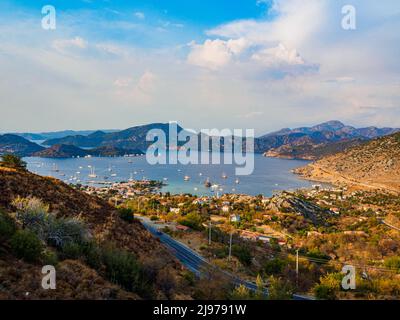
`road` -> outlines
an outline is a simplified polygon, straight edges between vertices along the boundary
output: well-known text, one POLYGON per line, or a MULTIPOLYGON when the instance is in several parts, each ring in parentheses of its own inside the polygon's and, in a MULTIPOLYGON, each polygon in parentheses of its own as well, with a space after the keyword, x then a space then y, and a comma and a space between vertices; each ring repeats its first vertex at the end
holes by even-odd
MULTIPOLYGON (((162 226, 153 223, 148 219, 144 217, 138 217, 147 230, 154 236, 158 238, 163 244, 165 244, 180 261, 187 268, 198 276, 200 276, 203 268, 211 267, 215 269, 215 266, 211 265, 206 259, 190 248, 182 243, 177 241, 168 235, 164 233, 159 230, 162 226)), ((235 276, 223 270, 219 270, 230 279, 231 279, 234 284, 239 285, 243 284, 249 289, 254 291, 257 290, 257 285, 254 283, 242 280, 235 276)))
MULTIPOLYGON (((154 223, 147 218, 138 216, 137 218, 141 221, 144 226, 151 234, 159 239, 176 257, 183 265, 198 276, 200 276, 204 267, 216 268, 211 264, 203 257, 187 246, 177 241, 168 235, 158 230, 164 226, 158 225, 154 223)), ((222 273, 236 285, 243 285, 250 290, 255 291, 257 290, 257 286, 255 283, 243 280, 234 275, 223 270, 219 269, 222 273)), ((293 295, 293 300, 313 300, 312 298, 305 296, 293 295)), ((265 295, 268 295, 268 291, 265 287, 264 291, 265 295)))

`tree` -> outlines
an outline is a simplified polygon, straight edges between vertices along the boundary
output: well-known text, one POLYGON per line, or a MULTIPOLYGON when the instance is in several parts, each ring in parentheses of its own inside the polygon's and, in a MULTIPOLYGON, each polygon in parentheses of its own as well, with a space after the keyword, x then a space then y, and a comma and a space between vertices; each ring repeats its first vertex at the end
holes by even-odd
POLYGON ((293 288, 289 282, 285 281, 280 278, 277 278, 273 276, 272 275, 269 279, 269 294, 268 299, 273 300, 288 300, 292 298, 293 292, 293 288))
POLYGON ((15 155, 10 154, 6 154, 1 157, 3 159, 0 161, 0 165, 6 167, 18 169, 26 170, 26 168, 27 164, 19 157, 15 155))

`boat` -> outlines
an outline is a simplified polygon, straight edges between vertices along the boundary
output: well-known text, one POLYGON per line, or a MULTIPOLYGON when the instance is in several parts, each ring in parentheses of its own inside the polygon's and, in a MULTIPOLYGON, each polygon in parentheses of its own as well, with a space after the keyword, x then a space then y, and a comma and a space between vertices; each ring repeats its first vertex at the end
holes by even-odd
POLYGON ((118 175, 116 173, 112 173, 110 176, 112 177, 116 177, 118 175))
POLYGON ((91 178, 96 178, 97 176, 95 173, 95 168, 90 166, 90 174, 88 176, 91 178))
POLYGON ((235 181, 236 184, 239 184, 240 182, 241 181, 237 178, 235 181))
POLYGON ((228 178, 226 174, 224 173, 222 173, 222 177, 223 179, 227 179, 228 178))
POLYGON ((190 179, 190 177, 186 175, 184 178, 184 181, 189 181, 190 179))
POLYGON ((52 170, 54 172, 59 172, 59 170, 56 164, 54 162, 52 170))
POLYGON ((207 179, 204 184, 204 185, 206 188, 210 188, 211 187, 211 183, 208 178, 207 179))

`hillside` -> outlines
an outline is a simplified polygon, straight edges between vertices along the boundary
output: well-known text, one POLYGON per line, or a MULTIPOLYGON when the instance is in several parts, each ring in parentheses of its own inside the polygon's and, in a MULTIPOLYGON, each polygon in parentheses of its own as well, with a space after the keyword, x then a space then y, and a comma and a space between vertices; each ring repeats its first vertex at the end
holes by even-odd
POLYGON ((314 160, 326 155, 342 151, 351 146, 357 145, 359 142, 394 133, 399 129, 370 127, 364 128, 357 128, 343 124, 339 121, 330 121, 310 127, 302 127, 293 129, 285 128, 279 131, 267 134, 256 139, 255 144, 256 152, 260 152, 269 157, 277 157, 281 158, 314 160))
MULTIPOLYGON (((182 267, 172 255, 154 238, 145 230, 141 223, 135 220, 131 223, 122 220, 114 207, 100 199, 78 191, 58 180, 47 177, 43 177, 24 171, 0 167, 0 211, 12 214, 15 210, 12 201, 17 197, 34 197, 40 199, 49 206, 50 211, 56 213, 58 218, 80 218, 95 241, 100 245, 110 244, 119 250, 124 250, 134 255, 141 265, 145 276, 149 279, 148 285, 151 289, 151 297, 160 299, 167 298, 178 299, 182 297, 190 297, 182 283, 182 267)), ((80 298, 87 299, 148 298, 148 292, 145 296, 142 292, 130 292, 116 284, 111 283, 113 278, 107 279, 102 268, 94 269, 89 266, 85 259, 63 260, 58 263, 59 287, 66 290, 41 290, 39 283, 34 280, 40 277, 41 264, 29 263, 15 258, 11 253, 8 244, 4 243, 0 234, 0 279, 1 287, 0 294, 1 298, 14 299, 54 298, 61 299, 80 298), (24 292, 29 292, 29 297, 25 296, 24 292), (31 273, 39 276, 30 277, 31 273)))
POLYGON ((136 149, 131 150, 110 146, 106 146, 90 149, 84 149, 77 147, 73 145, 65 144, 58 144, 45 149, 38 152, 33 153, 32 156, 38 157, 51 158, 60 158, 83 157, 89 155, 100 157, 125 156, 123 155, 141 155, 144 153, 140 150, 136 149))
MULTIPOLYGON (((70 144, 78 147, 97 148, 95 147, 110 146, 125 149, 133 149, 146 150, 149 144, 152 143, 146 141, 146 136, 148 131, 154 129, 162 129, 168 137, 169 129, 169 123, 155 123, 151 124, 133 127, 122 131, 107 133, 102 131, 98 131, 86 136, 81 135, 69 136, 63 138, 46 140, 43 144, 51 146, 57 144, 70 144)), ((182 128, 178 126, 178 132, 182 130, 182 128)))
POLYGON ((295 172, 310 180, 329 182, 336 184, 345 184, 358 186, 364 188, 380 188, 389 189, 395 191, 400 191, 400 133, 396 133, 389 136, 375 139, 337 154, 325 157, 305 167, 295 170, 295 172))
POLYGON ((280 147, 271 149, 263 155, 269 157, 283 158, 290 159, 317 160, 317 159, 343 151, 351 147, 357 146, 366 141, 365 138, 357 138, 359 139, 344 140, 342 141, 327 143, 313 145, 312 143, 300 145, 284 145, 280 147))
POLYGON ((27 156, 35 152, 43 150, 44 148, 19 136, 11 134, 0 135, 0 154, 10 153, 15 154, 19 156, 27 156))

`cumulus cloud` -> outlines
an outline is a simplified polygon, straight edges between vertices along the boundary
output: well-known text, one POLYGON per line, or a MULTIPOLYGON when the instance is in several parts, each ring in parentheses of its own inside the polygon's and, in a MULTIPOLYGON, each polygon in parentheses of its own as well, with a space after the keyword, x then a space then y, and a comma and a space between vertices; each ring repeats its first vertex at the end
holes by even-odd
POLYGON ((75 38, 69 39, 62 39, 54 40, 52 46, 57 50, 61 52, 62 52, 66 49, 71 48, 86 49, 88 46, 88 42, 84 39, 80 37, 76 36, 75 38))
POLYGON ((252 55, 252 59, 259 62, 265 66, 270 67, 278 67, 284 65, 304 65, 305 62, 295 49, 289 49, 285 47, 281 42, 277 47, 263 49, 257 52, 252 55))

